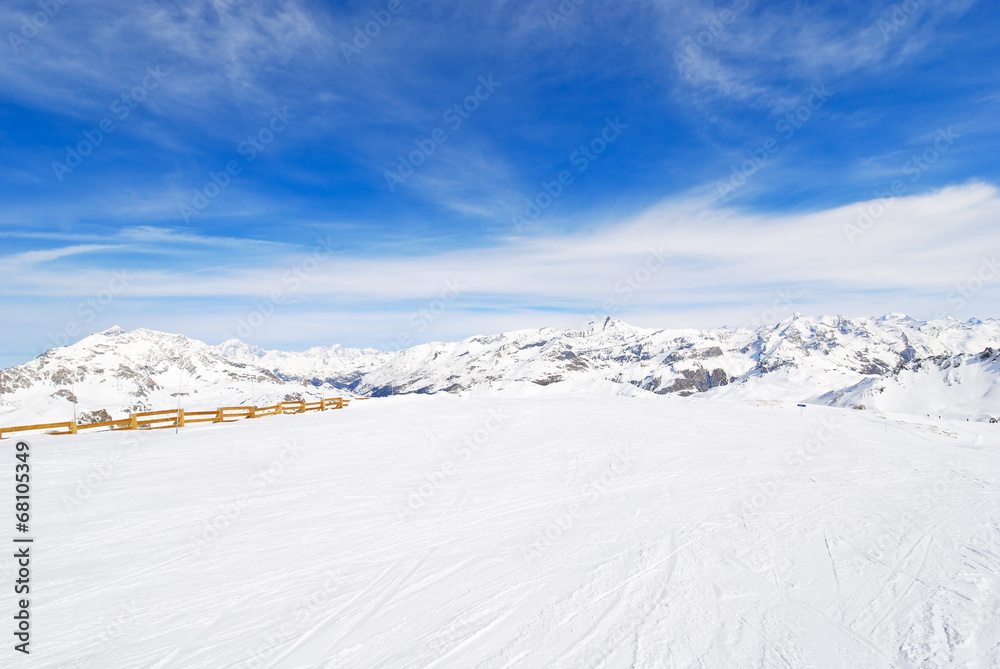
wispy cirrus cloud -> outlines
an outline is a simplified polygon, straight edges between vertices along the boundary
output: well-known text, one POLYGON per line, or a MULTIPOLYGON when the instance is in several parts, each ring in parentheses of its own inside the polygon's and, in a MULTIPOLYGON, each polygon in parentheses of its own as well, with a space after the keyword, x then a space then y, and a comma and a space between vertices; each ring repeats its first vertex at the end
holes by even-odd
POLYGON ((737 0, 724 4, 662 5, 664 37, 681 78, 709 97, 732 98, 779 111, 802 103, 794 94, 806 84, 833 82, 862 71, 874 74, 899 67, 942 41, 941 27, 966 13, 977 0, 942 3, 915 2, 905 3, 884 2, 836 10, 820 4, 758 3, 751 0, 737 0))
MULTIPOLYGON (((168 5, 150 2, 85 6, 66 5, 27 43, 0 52, 6 66, 0 72, 0 85, 30 104, 86 117, 101 110, 99 99, 110 99, 135 85, 147 66, 169 62, 171 97, 158 103, 172 114, 188 113, 205 115, 223 108, 250 105, 265 107, 275 103, 272 68, 286 65, 298 55, 311 59, 323 57, 332 44, 321 23, 326 16, 311 12, 294 0, 283 0, 276 3, 181 2, 168 5)), ((15 29, 39 10, 35 2, 7 3, 0 13, 0 23, 15 29)))
POLYGON ((90 244, 88 245, 77 245, 51 249, 47 250, 29 251, 6 256, 0 256, 0 273, 15 272, 28 268, 34 265, 77 255, 120 248, 112 245, 102 245, 90 244))
MULTIPOLYGON (((199 304, 221 314, 214 328, 206 326, 200 308, 189 325, 184 314, 174 312, 176 330, 220 340, 244 310, 281 288, 288 298, 259 333, 259 344, 308 345, 339 342, 370 346, 389 340, 404 313, 434 298, 448 281, 457 280, 462 287, 461 297, 435 327, 441 337, 461 337, 477 331, 484 313, 498 328, 515 329, 527 323, 571 325, 608 310, 605 301, 611 300, 618 315, 646 326, 699 326, 740 325, 730 320, 734 305, 768 304, 777 289, 792 291, 798 310, 819 313, 875 314, 909 309, 916 316, 932 317, 956 284, 975 272, 985 254, 1000 253, 1000 233, 993 224, 1000 213, 1000 194, 994 186, 971 184, 926 195, 898 198, 886 204, 875 201, 799 215, 764 217, 728 208, 713 208, 692 200, 664 202, 637 217, 592 233, 516 239, 502 246, 438 253, 363 258, 332 254, 289 292, 288 274, 313 252, 307 248, 250 268, 233 255, 234 264, 195 274, 125 264, 131 277, 128 294, 121 297, 121 312, 109 311, 100 323, 156 320, 156 314, 176 303, 199 304), (363 318, 328 321, 320 328, 289 335, 289 328, 302 321, 321 322, 325 313, 348 314, 356 310, 363 318), (653 254, 664 261, 653 275, 631 289, 626 279, 653 254), (856 240, 847 231, 874 205, 884 209, 856 240), (366 322, 367 335, 358 325, 366 322)), ((5 300, 38 299, 38 310, 49 300, 71 300, 99 287, 106 278, 96 266, 82 272, 40 265, 32 275, 8 288, 5 300)), ((978 313, 1000 307, 1000 283, 983 291, 971 309, 978 313)))

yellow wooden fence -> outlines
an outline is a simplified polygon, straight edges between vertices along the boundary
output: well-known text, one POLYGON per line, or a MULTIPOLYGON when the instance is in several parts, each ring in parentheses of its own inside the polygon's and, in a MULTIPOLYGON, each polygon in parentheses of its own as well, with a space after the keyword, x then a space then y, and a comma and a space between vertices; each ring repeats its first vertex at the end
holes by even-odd
POLYGON ((247 418, 258 418, 283 414, 294 414, 312 411, 325 411, 345 408, 351 400, 340 398, 328 398, 315 402, 295 401, 279 403, 273 406, 260 408, 252 406, 221 407, 213 411, 203 411, 187 412, 183 409, 150 412, 134 413, 128 418, 84 425, 79 425, 74 421, 11 427, 0 427, 0 439, 6 434, 20 432, 50 430, 49 434, 76 434, 84 430, 103 428, 111 430, 162 429, 184 427, 188 425, 200 423, 218 423, 233 422, 247 418))

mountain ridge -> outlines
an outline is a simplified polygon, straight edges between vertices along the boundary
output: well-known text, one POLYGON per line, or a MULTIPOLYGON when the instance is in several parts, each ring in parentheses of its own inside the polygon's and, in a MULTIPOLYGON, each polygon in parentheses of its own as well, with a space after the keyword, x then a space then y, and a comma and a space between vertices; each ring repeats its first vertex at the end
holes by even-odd
POLYGON ((986 420, 1000 414, 1000 319, 946 319, 923 321, 898 313, 879 317, 807 316, 796 313, 775 324, 752 328, 680 329, 638 328, 609 316, 576 329, 538 328, 475 336, 454 342, 429 342, 396 352, 334 346, 316 346, 300 352, 271 350, 231 339, 214 346, 186 337, 142 329, 126 331, 116 326, 69 346, 50 350, 28 363, 4 371, 0 383, 0 410, 42 405, 65 408, 69 393, 86 412, 104 409, 117 413, 165 408, 183 392, 191 400, 242 403, 343 394, 373 396, 413 393, 483 393, 596 392, 624 395, 668 395, 797 402, 986 420))

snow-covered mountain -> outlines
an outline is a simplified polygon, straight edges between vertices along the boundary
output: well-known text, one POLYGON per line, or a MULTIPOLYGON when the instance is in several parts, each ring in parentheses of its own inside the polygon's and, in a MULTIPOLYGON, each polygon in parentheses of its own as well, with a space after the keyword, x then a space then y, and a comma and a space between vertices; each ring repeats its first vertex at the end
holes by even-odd
POLYGON ((494 389, 524 391, 527 387, 559 385, 571 388, 600 388, 616 393, 697 394, 744 399, 786 400, 981 419, 1000 414, 999 366, 995 349, 1000 348, 1000 321, 919 321, 898 314, 880 318, 808 317, 797 314, 776 325, 750 330, 658 330, 635 328, 610 318, 578 331, 539 330, 514 332, 490 337, 476 337, 454 344, 426 344, 401 352, 392 362, 369 373, 355 389, 362 394, 384 395, 392 382, 397 393, 494 389))
POLYGON ((31 363, 5 371, 0 382, 0 408, 57 405, 63 416, 74 391, 83 410, 140 410, 174 407, 178 391, 190 394, 184 405, 217 405, 220 401, 246 403, 254 393, 259 401, 337 394, 380 396, 411 393, 516 394, 586 391, 623 395, 668 394, 748 400, 779 400, 984 420, 1000 415, 1000 320, 958 322, 954 318, 927 322, 894 313, 880 318, 809 317, 796 314, 777 324, 754 329, 672 330, 635 328, 610 317, 579 330, 538 329, 469 338, 459 342, 423 344, 398 352, 320 346, 296 353, 266 350, 234 340, 213 347, 182 336, 142 330, 124 332, 116 328, 47 353, 31 363))
POLYGON ((164 410, 181 406, 190 410, 211 409, 225 405, 241 405, 255 400, 258 406, 286 400, 313 399, 333 394, 333 388, 317 388, 302 381, 288 382, 269 370, 225 357, 217 348, 187 337, 142 329, 127 332, 116 327, 86 338, 71 346, 52 349, 26 364, 0 372, 0 419, 5 424, 71 420, 75 410, 82 422, 92 422, 106 417, 121 418, 132 412, 164 410))
POLYGON ((958 322, 953 319, 925 322, 894 313, 880 318, 809 317, 796 314, 778 324, 755 329, 669 330, 635 328, 611 317, 580 330, 537 329, 474 337, 458 342, 424 344, 396 353, 342 349, 314 349, 298 355, 259 351, 255 360, 284 377, 322 381, 364 395, 449 392, 494 393, 526 393, 553 390, 595 390, 617 394, 663 394, 723 396, 735 399, 800 401, 831 405, 983 419, 1000 415, 1000 366, 995 349, 1000 349, 1000 320, 958 322), (282 367, 283 356, 291 356, 295 366, 282 367))
POLYGON ((288 352, 266 349, 244 343, 236 339, 230 339, 213 348, 229 360, 272 370, 275 375, 286 380, 312 379, 330 381, 338 386, 347 386, 359 381, 364 374, 391 359, 392 353, 369 348, 365 349, 347 348, 337 345, 326 347, 314 347, 302 352, 288 352))

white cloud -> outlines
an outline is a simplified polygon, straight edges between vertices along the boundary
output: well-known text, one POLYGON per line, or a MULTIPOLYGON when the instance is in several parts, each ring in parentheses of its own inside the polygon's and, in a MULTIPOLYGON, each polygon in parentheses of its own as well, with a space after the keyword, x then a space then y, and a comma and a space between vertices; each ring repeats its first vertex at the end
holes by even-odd
POLYGON ((903 3, 883 3, 869 8, 869 17, 827 11, 822 5, 776 6, 739 0, 715 5, 660 3, 663 37, 672 61, 678 54, 683 57, 682 79, 696 87, 694 102, 698 106, 716 97, 729 98, 781 112, 801 104, 809 85, 832 82, 862 70, 881 70, 900 67, 946 36, 940 31, 944 21, 967 12, 976 0, 947 3, 913 3, 914 9, 901 10, 903 3), (799 81, 802 95, 789 88, 789 81, 799 81))
POLYGON ((113 245, 100 245, 91 244, 87 245, 77 245, 52 249, 25 252, 4 257, 0 260, 0 274, 6 275, 30 269, 35 265, 75 255, 119 248, 113 245))
MULTIPOLYGON (((311 13, 294 0, 280 0, 274 4, 251 1, 230 4, 226 2, 131 3, 125 11, 116 6, 64 7, 19 48, 0 49, 0 86, 30 105, 97 122, 117 96, 142 82, 147 67, 164 66, 166 93, 151 95, 143 106, 157 108, 174 117, 205 117, 238 107, 242 110, 268 109, 280 101, 272 83, 263 80, 295 58, 314 59, 332 51, 334 45, 326 30, 327 16, 311 13)), ((21 26, 22 19, 38 12, 33 2, 18 8, 7 6, 0 8, 0 25, 21 26)), ((218 118, 221 127, 226 119, 218 118)))
MULTIPOLYGON (((852 244, 844 228, 856 225, 863 210, 879 211, 877 200, 808 214, 769 217, 730 209, 710 208, 691 201, 666 202, 633 219, 592 233, 553 237, 513 239, 499 246, 418 256, 365 258, 333 256, 309 273, 308 252, 253 266, 224 267, 198 274, 132 269, 134 277, 119 306, 139 325, 158 326, 165 305, 192 301, 213 306, 197 317, 199 331, 232 332, 237 318, 254 309, 253 303, 280 289, 285 300, 259 334, 262 342, 295 339, 304 344, 331 343, 335 339, 357 344, 376 344, 392 339, 414 310, 437 299, 448 280, 458 279, 464 291, 432 329, 420 336, 444 338, 545 324, 571 326, 605 310, 601 303, 610 300, 617 315, 647 326, 689 326, 738 325, 773 301, 779 289, 792 292, 797 310, 809 313, 877 314, 900 311, 931 318, 958 282, 966 280, 1000 248, 1000 193, 991 185, 971 184, 894 200, 852 244), (641 267, 651 258, 651 250, 666 253, 666 265, 643 280, 641 267), (295 290, 287 278, 297 271, 306 277, 295 290), (630 275, 636 287, 627 289, 630 275)), ((42 266, 7 289, 6 295, 69 299, 104 287, 108 273, 70 271, 42 266)), ((968 308, 981 316, 996 312, 999 293, 989 284, 968 308)), ((173 330, 187 332, 184 309, 169 311, 173 330)))

